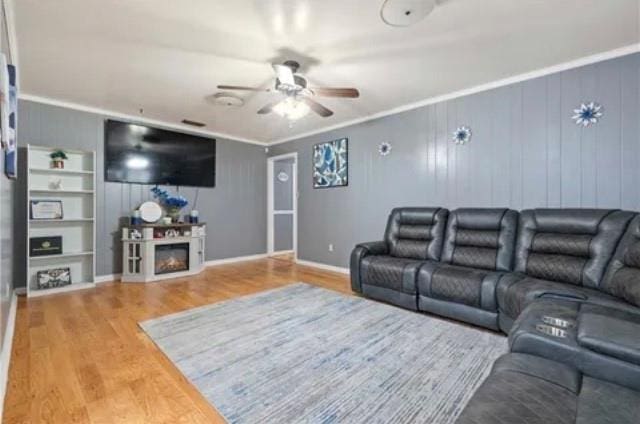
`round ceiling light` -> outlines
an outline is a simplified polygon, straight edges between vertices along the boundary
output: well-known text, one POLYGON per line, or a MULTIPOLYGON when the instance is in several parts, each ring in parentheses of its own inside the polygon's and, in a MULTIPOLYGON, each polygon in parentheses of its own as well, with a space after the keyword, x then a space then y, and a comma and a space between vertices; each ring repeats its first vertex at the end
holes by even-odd
POLYGON ((243 106, 244 100, 235 94, 228 92, 220 92, 213 95, 213 100, 215 104, 222 106, 235 107, 239 107, 243 106))
POLYGON ((380 16, 385 23, 391 26, 398 27, 405 27, 410 26, 420 21, 429 15, 436 5, 436 0, 385 0, 380 12, 380 16))

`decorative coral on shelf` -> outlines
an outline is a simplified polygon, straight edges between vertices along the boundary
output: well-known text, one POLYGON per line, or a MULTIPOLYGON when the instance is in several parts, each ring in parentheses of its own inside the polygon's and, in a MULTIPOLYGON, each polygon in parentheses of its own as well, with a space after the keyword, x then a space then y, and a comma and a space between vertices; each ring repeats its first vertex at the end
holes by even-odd
POLYGON ((164 208, 167 216, 171 217, 172 221, 177 222, 180 217, 180 212, 184 207, 188 205, 188 200, 184 197, 179 195, 173 196, 168 191, 163 189, 159 187, 155 187, 150 190, 153 195, 164 208))

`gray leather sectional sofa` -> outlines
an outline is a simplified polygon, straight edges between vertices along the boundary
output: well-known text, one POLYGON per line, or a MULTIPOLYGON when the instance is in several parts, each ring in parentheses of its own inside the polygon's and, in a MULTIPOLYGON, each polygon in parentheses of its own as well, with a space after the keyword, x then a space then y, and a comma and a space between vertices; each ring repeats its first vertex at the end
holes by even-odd
POLYGON ((597 209, 537 209, 518 212, 507 209, 468 208, 449 211, 443 208, 396 208, 390 215, 383 241, 358 244, 353 251, 350 264, 352 289, 366 296, 410 309, 444 316, 509 334, 510 353, 496 361, 492 372, 476 393, 457 421, 462 424, 517 423, 535 424, 542 423, 640 423, 640 214, 625 211, 597 209))

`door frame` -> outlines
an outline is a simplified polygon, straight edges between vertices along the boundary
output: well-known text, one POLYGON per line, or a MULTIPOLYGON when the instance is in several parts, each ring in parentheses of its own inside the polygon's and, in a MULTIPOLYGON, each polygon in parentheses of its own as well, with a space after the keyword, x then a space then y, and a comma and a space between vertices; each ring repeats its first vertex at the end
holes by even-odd
POLYGON ((279 252, 274 252, 274 217, 277 213, 274 209, 274 168, 275 162, 285 159, 294 158, 292 174, 291 176, 292 180, 293 200, 292 204, 293 212, 293 249, 295 261, 298 257, 298 167, 298 152, 293 152, 267 158, 267 244, 266 249, 268 257, 279 252))

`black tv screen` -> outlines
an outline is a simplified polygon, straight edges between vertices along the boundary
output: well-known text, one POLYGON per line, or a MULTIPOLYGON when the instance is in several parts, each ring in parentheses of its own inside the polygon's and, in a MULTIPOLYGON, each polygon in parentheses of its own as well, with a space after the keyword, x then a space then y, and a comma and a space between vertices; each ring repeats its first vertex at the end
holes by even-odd
POLYGON ((105 181, 184 186, 194 186, 215 187, 215 167, 216 145, 215 139, 170 131, 136 124, 111 120, 106 120, 105 125, 105 181))

